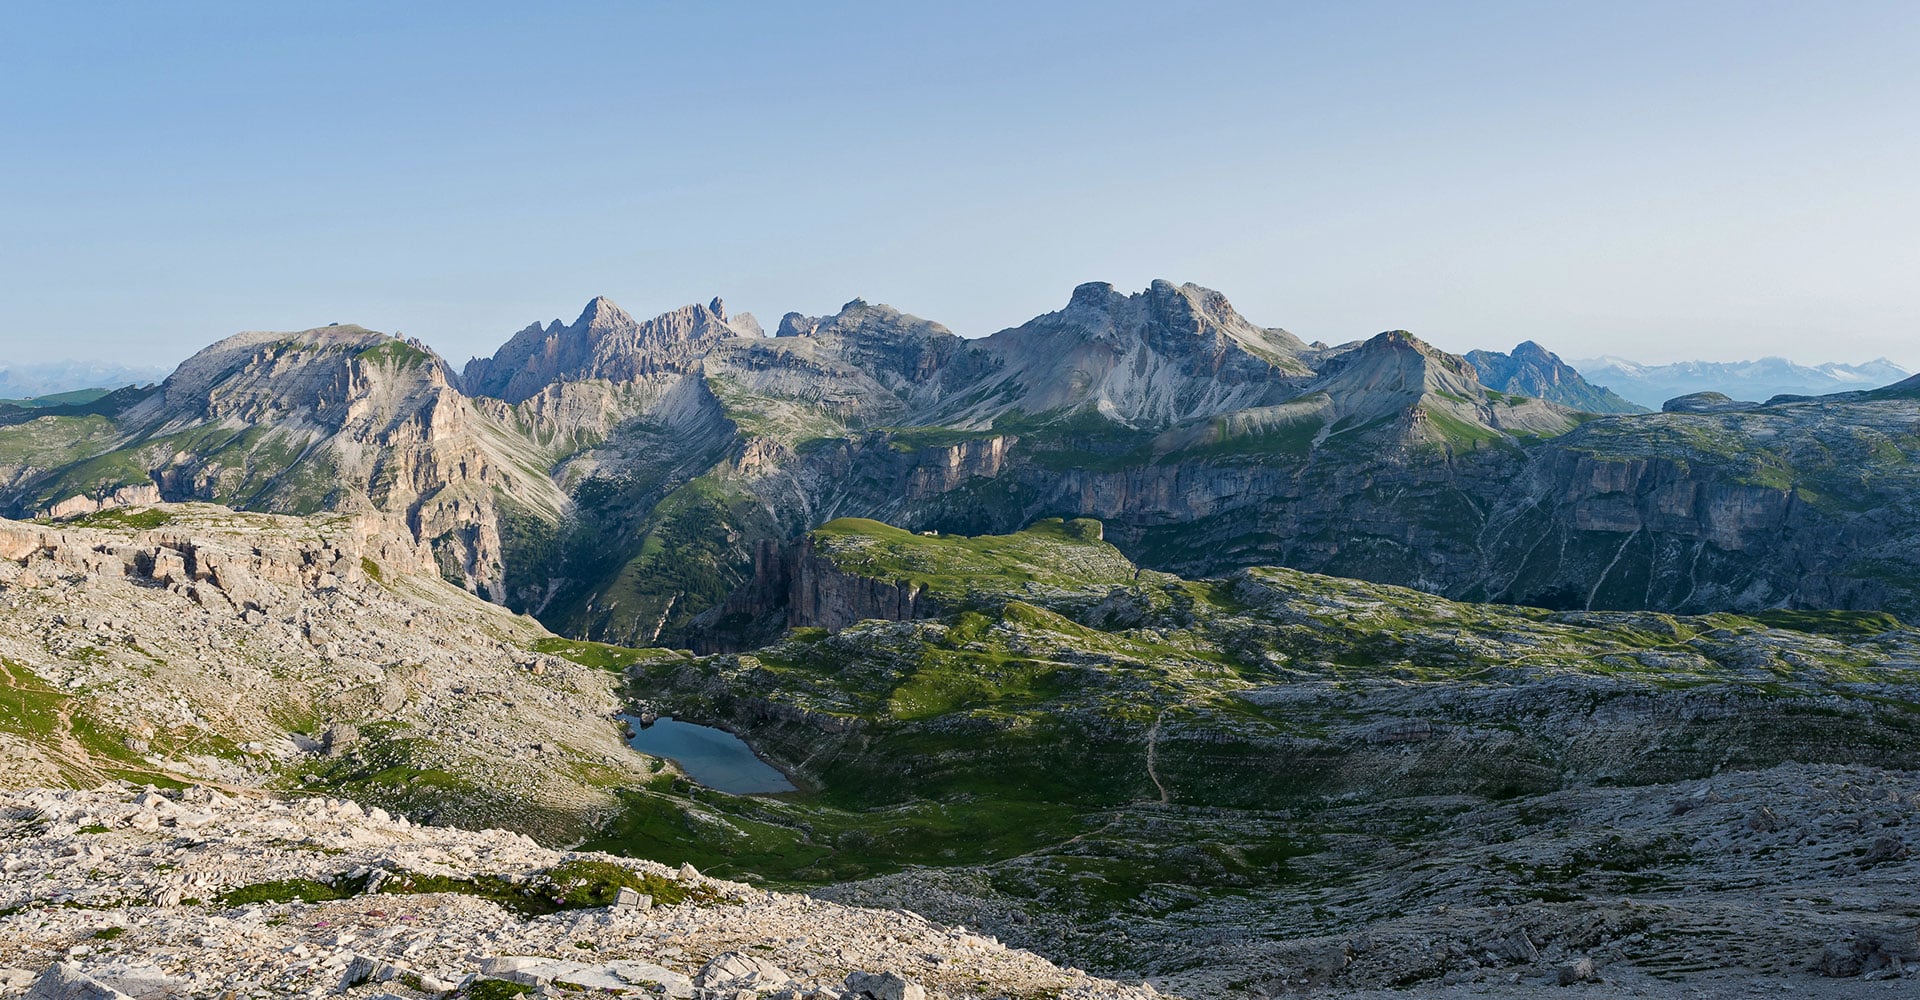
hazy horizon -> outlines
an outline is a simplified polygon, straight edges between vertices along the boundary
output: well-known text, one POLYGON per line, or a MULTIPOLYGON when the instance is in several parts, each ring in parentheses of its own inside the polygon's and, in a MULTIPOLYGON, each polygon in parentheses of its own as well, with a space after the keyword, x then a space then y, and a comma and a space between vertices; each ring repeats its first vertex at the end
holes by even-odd
POLYGON ((0 121, 14 140, 0 177, 16 193, 1 243, 0 364, 72 359, 166 366, 231 333, 349 323, 420 338, 456 364, 604 293, 639 319, 717 295, 771 327, 785 310, 825 314, 857 295, 981 336, 1062 307, 1075 283, 1100 279, 1136 291, 1158 276, 1218 288, 1251 320, 1334 344, 1401 327, 1449 351, 1504 350, 1531 338, 1567 359, 1870 361, 1920 368, 1920 193, 1910 179, 1920 146, 1910 111, 1920 105, 1920 7, 1883 1, 1821 6, 1712 2, 1681 5, 1198 4, 1171 16, 1162 5, 703 7, 578 4, 530 15, 517 5, 265 7, 217 4, 38 7, 16 13, 4 39, 0 121))

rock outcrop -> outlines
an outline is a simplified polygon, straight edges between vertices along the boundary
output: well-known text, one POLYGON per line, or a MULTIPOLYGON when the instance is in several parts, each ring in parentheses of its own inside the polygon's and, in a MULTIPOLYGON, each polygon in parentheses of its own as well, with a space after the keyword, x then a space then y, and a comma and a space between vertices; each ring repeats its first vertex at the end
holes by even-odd
MULTIPOLYGON (((290 534, 250 546, 245 540, 164 527, 134 531, 72 527, 57 528, 0 519, 0 587, 43 587, 71 578, 117 578, 178 593, 202 606, 244 613, 270 611, 284 594, 363 583, 369 566, 384 566, 395 573, 431 575, 437 569, 430 552, 410 540, 401 526, 374 514, 341 518, 323 534, 290 534)), ((153 508, 169 517, 170 507, 153 508)))
POLYGON ((120 486, 95 496, 76 495, 51 505, 40 514, 44 517, 59 520, 82 516, 117 507, 144 506, 163 502, 158 486, 148 482, 144 484, 120 486))

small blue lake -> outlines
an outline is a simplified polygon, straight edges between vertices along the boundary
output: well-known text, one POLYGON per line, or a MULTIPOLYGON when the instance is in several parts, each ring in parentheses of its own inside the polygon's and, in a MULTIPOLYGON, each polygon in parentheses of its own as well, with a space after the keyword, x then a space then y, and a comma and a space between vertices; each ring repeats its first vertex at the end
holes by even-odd
POLYGON ((750 747, 738 737, 720 729, 677 721, 669 716, 662 716, 649 725, 643 725, 637 716, 623 715, 634 733, 627 741, 633 749, 649 755, 671 759, 695 781, 718 791, 739 795, 795 791, 796 787, 779 771, 758 758, 750 747))

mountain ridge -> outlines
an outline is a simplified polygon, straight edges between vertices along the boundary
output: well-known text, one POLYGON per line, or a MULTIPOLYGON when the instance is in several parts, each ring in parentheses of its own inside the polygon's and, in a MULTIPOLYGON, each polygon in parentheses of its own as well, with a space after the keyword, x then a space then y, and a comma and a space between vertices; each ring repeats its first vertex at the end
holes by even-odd
POLYGON ((401 516, 450 579, 572 635, 640 644, 672 641, 752 575, 757 545, 796 537, 838 516, 867 516, 915 530, 1011 531, 1042 517, 1097 516, 1129 555, 1153 567, 1202 574, 1266 562, 1420 587, 1452 596, 1582 607, 1836 606, 1908 609, 1920 604, 1920 588, 1899 583, 1912 559, 1882 544, 1919 517, 1898 500, 1915 463, 1898 393, 1787 399, 1721 412, 1598 415, 1485 383, 1503 358, 1570 390, 1592 389, 1544 348, 1460 358, 1398 330, 1329 349, 1245 320, 1219 292, 1163 280, 1132 294, 1095 281, 1076 287, 1063 308, 982 339, 964 340, 937 323, 855 298, 832 316, 785 315, 773 337, 713 299, 641 321, 597 297, 572 322, 528 326, 459 374, 425 346, 350 326, 230 338, 199 353, 154 390, 0 416, 0 500, 12 514, 97 509, 129 489, 272 510, 368 509, 401 516), (1834 562, 1851 549, 1875 553, 1869 561, 1834 562))

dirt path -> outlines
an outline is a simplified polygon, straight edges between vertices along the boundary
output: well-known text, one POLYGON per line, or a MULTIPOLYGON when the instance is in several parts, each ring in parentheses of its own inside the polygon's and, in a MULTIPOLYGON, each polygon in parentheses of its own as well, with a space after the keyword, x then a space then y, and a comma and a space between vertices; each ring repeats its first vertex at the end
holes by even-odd
POLYGON ((1157 715, 1148 733, 1146 764, 1148 775, 1159 793, 1159 803, 1170 804, 1170 793, 1157 774, 1157 746, 1162 722, 1167 710, 1162 709, 1157 715))

